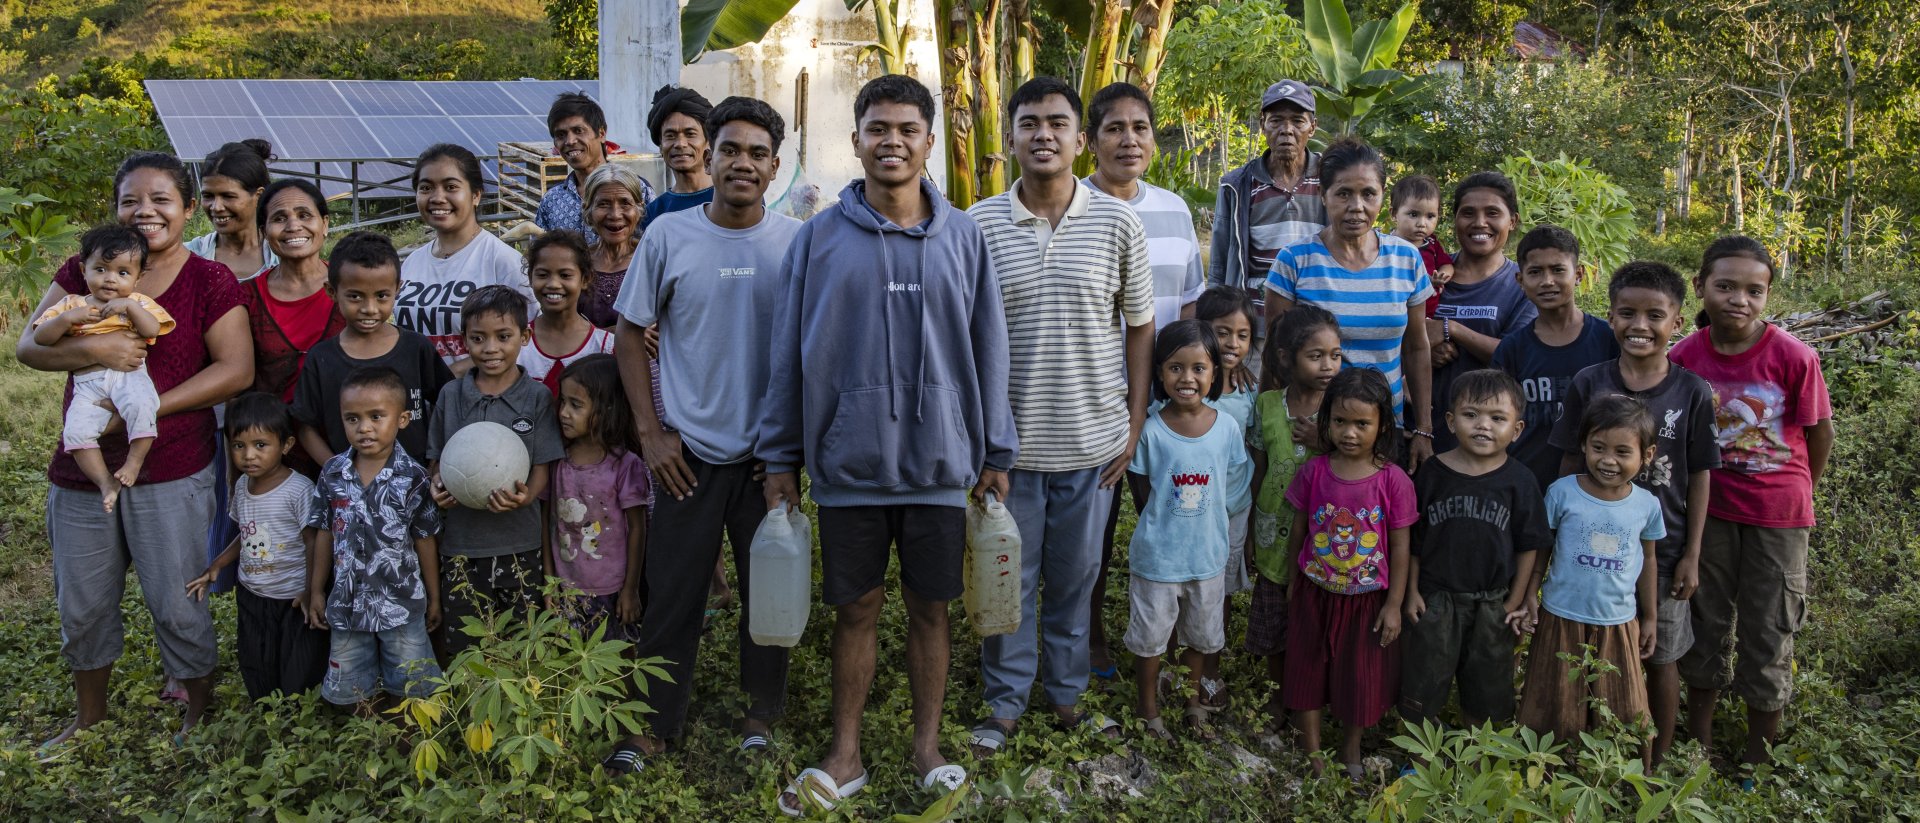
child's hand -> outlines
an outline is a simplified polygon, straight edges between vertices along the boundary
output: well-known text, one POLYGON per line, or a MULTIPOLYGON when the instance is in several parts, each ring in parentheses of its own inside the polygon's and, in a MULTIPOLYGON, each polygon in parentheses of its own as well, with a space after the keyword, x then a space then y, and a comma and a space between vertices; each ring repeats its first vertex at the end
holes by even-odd
POLYGON ((1450 282, 1454 273, 1454 264, 1446 264, 1440 267, 1438 271, 1431 273, 1431 281, 1437 286, 1442 286, 1450 282))
MULTIPOLYGON (((1293 441, 1297 444, 1314 444, 1318 442, 1318 425, 1315 417, 1292 419, 1292 429, 1293 441)), ((1316 446, 1309 445, 1310 450, 1316 446)))
POLYGON ((208 590, 217 576, 216 571, 210 566, 199 576, 188 582, 186 586, 186 592, 191 599, 198 601, 203 601, 207 599, 208 590))
POLYGON ((425 617, 426 628, 430 632, 435 631, 439 628, 441 621, 441 609, 438 600, 433 598, 427 598, 425 617))
POLYGON ((514 510, 526 505, 533 498, 524 482, 516 481, 512 489, 503 488, 497 489, 490 494, 487 501, 487 509, 491 512, 498 514, 514 510))
POLYGON ((1689 600, 1692 594, 1699 588, 1699 560, 1697 552, 1688 557, 1684 557, 1676 566, 1671 582, 1669 596, 1675 600, 1689 600))
POLYGON ((1251 370, 1244 363, 1233 369, 1229 376, 1228 391, 1235 392, 1246 390, 1257 390, 1258 383, 1251 370))
POLYGON ((1380 634, 1380 646, 1385 647, 1391 645, 1399 636, 1402 625, 1402 615, 1400 609, 1392 609, 1384 608, 1379 610, 1373 629, 1380 634))
POLYGON ((657 324, 646 326, 642 337, 643 347, 649 359, 658 359, 659 341, 659 333, 657 324))
POLYGON ((643 606, 641 594, 636 586, 623 586, 618 596, 616 611, 617 618, 624 624, 638 624, 642 618, 643 606))
POLYGON ((96 323, 103 317, 103 308, 88 304, 77 307, 66 312, 64 319, 70 326, 96 323))
POLYGON ((1504 618, 1505 625, 1518 637, 1530 633, 1533 628, 1531 619, 1532 615, 1530 608, 1524 604, 1515 609, 1508 610, 1504 618))
POLYGON ((443 509, 449 509, 459 505, 458 500, 452 496, 436 474, 430 484, 430 490, 433 501, 439 507, 443 509))
POLYGON ((1648 659, 1654 654, 1657 644, 1658 622, 1657 617, 1653 616, 1640 618, 1639 655, 1641 659, 1648 659))
POLYGON ((1417 591, 1409 591, 1402 609, 1406 624, 1410 626, 1418 623, 1421 617, 1427 609, 1424 599, 1417 591))
POLYGON ((298 599, 298 606, 306 618, 308 626, 315 629, 323 629, 327 628, 325 617, 326 598, 324 594, 311 590, 298 599))

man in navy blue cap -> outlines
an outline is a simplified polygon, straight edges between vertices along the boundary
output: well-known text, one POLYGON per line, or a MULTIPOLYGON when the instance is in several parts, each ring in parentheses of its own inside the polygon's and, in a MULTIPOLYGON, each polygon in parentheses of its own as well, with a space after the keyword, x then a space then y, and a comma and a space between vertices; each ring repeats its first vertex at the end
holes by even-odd
POLYGON ((1247 287, 1258 306, 1264 301, 1260 288, 1278 250, 1316 235, 1326 224, 1325 210, 1320 198, 1319 155, 1308 150, 1308 141, 1316 129, 1314 92, 1305 82, 1288 79, 1273 83, 1262 96, 1259 127, 1268 147, 1264 153, 1222 177, 1217 197, 1207 283, 1247 287))

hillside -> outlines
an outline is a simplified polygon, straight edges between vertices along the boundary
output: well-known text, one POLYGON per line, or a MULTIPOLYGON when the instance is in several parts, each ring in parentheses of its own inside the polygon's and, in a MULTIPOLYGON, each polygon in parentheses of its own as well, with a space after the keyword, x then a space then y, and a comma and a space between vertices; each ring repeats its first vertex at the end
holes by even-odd
POLYGON ((186 0, 0 0, 0 83, 16 87, 50 74, 66 75, 83 68, 99 71, 125 65, 137 77, 355 77, 371 79, 497 79, 551 74, 553 47, 541 0, 186 0))

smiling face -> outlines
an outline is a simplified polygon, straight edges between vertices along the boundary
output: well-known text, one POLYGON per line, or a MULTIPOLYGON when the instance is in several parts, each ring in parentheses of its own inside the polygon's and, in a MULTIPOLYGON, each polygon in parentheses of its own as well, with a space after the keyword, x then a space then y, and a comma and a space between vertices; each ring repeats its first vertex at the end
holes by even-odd
POLYGON ((1449 429, 1458 440, 1462 450, 1478 458, 1487 459, 1505 452, 1509 445, 1519 436, 1525 425, 1517 399, 1501 391, 1489 397, 1476 399, 1456 398, 1453 408, 1445 415, 1449 429))
POLYGON ((243 231, 254 223, 258 197, 263 190, 250 190, 245 188, 235 179, 221 175, 212 175, 203 179, 200 194, 202 206, 216 233, 226 235, 243 231))
POLYGON ((1131 182, 1143 176, 1155 158, 1156 146, 1152 123, 1146 105, 1134 98, 1120 98, 1109 106, 1095 132, 1092 147, 1100 173, 1107 179, 1119 183, 1131 182))
POLYGON ((1196 344, 1183 347, 1173 352, 1159 365, 1157 376, 1163 391, 1169 396, 1169 405, 1186 410, 1192 410, 1203 404, 1216 376, 1213 372, 1213 362, 1203 346, 1196 344))
POLYGON ((706 167, 709 142, 703 123, 679 111, 667 116, 662 126, 660 144, 661 155, 669 169, 681 175, 695 173, 706 167))
POLYGON ((1454 216, 1454 229, 1462 254, 1474 257, 1489 257, 1503 252, 1508 238, 1514 227, 1516 218, 1499 193, 1489 188, 1474 188, 1462 194, 1454 216))
POLYGON ((516 367, 518 355, 527 338, 527 330, 501 312, 483 312, 465 320, 463 338, 478 374, 488 378, 500 378, 516 367))
POLYGON ((1581 271, 1575 255, 1558 249, 1530 249, 1516 276, 1519 284, 1530 301, 1543 313, 1567 307, 1574 300, 1575 290, 1581 278, 1581 271))
POLYGON ((127 173, 116 190, 116 214, 118 222, 139 231, 146 240, 150 258, 170 250, 180 243, 194 201, 184 198, 174 176, 165 170, 150 168, 139 168, 127 173))
POLYGON ((1252 325, 1244 312, 1235 311, 1208 322, 1218 341, 1223 370, 1230 371, 1238 367, 1250 350, 1252 343, 1252 325))
POLYGON ((916 185, 933 146, 934 136, 930 125, 915 104, 887 101, 875 101, 867 109, 852 136, 852 142, 863 168, 863 174, 870 185, 892 188, 916 185))
POLYGON ((401 280, 397 268, 390 266, 366 267, 353 263, 343 263, 336 286, 330 286, 330 293, 338 309, 347 322, 345 334, 372 335, 386 327, 391 316, 401 280))
POLYGON ((1085 146, 1086 137, 1079 127, 1079 115, 1064 95, 1052 94, 1019 106, 1013 113, 1012 147, 1023 174, 1042 179, 1050 179, 1072 174, 1073 161, 1085 146))
POLYGON ((406 398, 403 393, 390 387, 376 386, 350 386, 341 392, 339 401, 344 431, 351 447, 359 457, 369 459, 385 459, 390 453, 399 430, 408 424, 410 415, 406 410, 406 398))
POLYGON ((1423 245, 1435 233, 1439 216, 1439 200, 1435 197, 1412 199, 1396 206, 1392 215, 1394 226, 1393 233, 1417 246, 1423 245))
POLYGON ((1631 287, 1620 289, 1612 298, 1608 320, 1624 358, 1647 362, 1666 358, 1669 342, 1682 324, 1681 309, 1666 292, 1655 289, 1631 287))
POLYGON ((1315 116, 1290 103, 1281 102, 1263 112, 1260 121, 1260 128, 1269 152, 1285 155, 1289 154, 1304 158, 1307 151, 1307 141, 1315 131, 1315 116))
POLYGON ((436 158, 420 168, 415 193, 416 205, 426 224, 437 233, 457 231, 476 221, 475 214, 483 193, 469 182, 461 172, 460 164, 452 158, 436 158))
POLYGON ((1326 422, 1327 437, 1342 456, 1351 459, 1371 460, 1376 439, 1381 435, 1382 423, 1378 409, 1375 405, 1356 398, 1341 398, 1332 404, 1330 420, 1326 422))
POLYGON ((96 299, 103 302, 130 296, 134 293, 142 272, 140 255, 135 251, 126 251, 110 257, 101 252, 96 252, 85 260, 84 278, 90 293, 96 299))
POLYGON ((542 248, 529 267, 529 279, 542 313, 562 314, 577 311, 577 304, 585 282, 585 273, 581 268, 576 254, 564 245, 554 244, 542 248))
POLYGON ((283 460, 295 444, 292 438, 282 438, 263 428, 253 427, 237 433, 227 439, 232 464, 243 474, 256 481, 271 474, 281 466, 283 460))
POLYGON ((583 174, 599 166, 605 159, 605 130, 594 130, 583 117, 575 116, 566 119, 557 124, 551 132, 555 152, 575 171, 583 174))
POLYGON ((711 156, 711 171, 716 198, 735 209, 749 208, 761 201, 767 188, 779 170, 779 159, 774 149, 771 134, 761 126, 741 120, 733 120, 719 126, 711 156))
POLYGON ((1654 458, 1654 445, 1641 443, 1638 434, 1624 427, 1594 430, 1588 434, 1582 449, 1589 478, 1602 489, 1617 490, 1630 483, 1640 472, 1643 465, 1654 458))
POLYGON ((1715 332, 1726 339, 1743 340, 1757 333, 1759 324, 1763 324, 1772 278, 1770 268, 1763 263, 1746 257, 1727 257, 1715 261, 1711 270, 1703 277, 1696 279, 1695 288, 1701 296, 1706 312, 1715 332))
POLYGON ((1379 167, 1365 163, 1344 169, 1331 181, 1326 184, 1322 195, 1330 228, 1335 235, 1349 239, 1358 238, 1372 232, 1381 208, 1384 194, 1384 183, 1379 167))
POLYGON ((592 200, 587 207, 587 218, 600 242, 619 246, 630 238, 642 214, 642 209, 630 190, 620 184, 602 184, 594 191, 592 200))
POLYGON ((327 218, 325 212, 304 192, 296 188, 286 188, 277 192, 266 204, 265 239, 275 255, 285 261, 305 259, 319 255, 327 230, 327 218))
POLYGON ((1339 338, 1335 330, 1329 327, 1323 327, 1310 334, 1298 351, 1293 353, 1293 373, 1291 382, 1316 392, 1324 391, 1338 373, 1342 365, 1343 355, 1339 338))

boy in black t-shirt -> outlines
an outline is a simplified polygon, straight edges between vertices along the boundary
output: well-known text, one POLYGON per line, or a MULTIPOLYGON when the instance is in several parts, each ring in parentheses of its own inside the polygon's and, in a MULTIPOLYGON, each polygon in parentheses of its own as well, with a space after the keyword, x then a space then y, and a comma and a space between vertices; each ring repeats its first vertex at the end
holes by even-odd
POLYGON ((346 452, 349 446, 340 411, 341 387, 347 375, 359 368, 389 368, 398 374, 407 389, 404 408, 408 416, 398 433, 398 444, 417 460, 427 452, 428 415, 442 387, 453 377, 427 337, 393 325, 390 320, 400 285, 400 260, 392 242, 382 235, 364 231, 351 233, 336 245, 328 261, 328 293, 346 323, 338 336, 321 340, 310 349, 298 375, 290 414, 296 422, 297 443, 316 463, 324 465, 332 456, 346 452))
POLYGON ((1509 459, 1507 448, 1526 426, 1522 417, 1524 402, 1518 383, 1504 372, 1487 368, 1463 374, 1455 381, 1447 423, 1459 444, 1425 464, 1414 478, 1422 517, 1414 528, 1407 597, 1403 609, 1407 635, 1402 645, 1401 715, 1415 723, 1435 717, 1445 706, 1454 681, 1458 679, 1463 720, 1470 726, 1485 720, 1504 722, 1514 716, 1514 649, 1536 551, 1551 544, 1540 489, 1531 472, 1517 460, 1509 459))
POLYGON ((1656 262, 1636 261, 1621 267, 1609 281, 1609 322, 1621 351, 1620 358, 1586 368, 1575 376, 1566 395, 1564 411, 1548 442, 1567 451, 1561 474, 1578 472, 1577 427, 1588 403, 1613 394, 1630 396, 1644 403, 1656 423, 1656 456, 1634 481, 1661 501, 1668 535, 1656 542, 1659 606, 1657 640, 1654 655, 1646 661, 1649 706, 1657 731, 1651 754, 1657 764, 1671 747, 1678 709, 1680 684, 1676 663, 1694 644, 1689 600, 1699 583, 1699 561, 1707 511, 1709 470, 1721 466, 1720 452, 1715 441, 1713 391, 1704 379, 1667 359, 1669 344, 1682 324, 1686 282, 1671 267, 1656 262))
POLYGON ((1520 242, 1517 253, 1519 283, 1538 313, 1535 319, 1501 340, 1490 361, 1492 367, 1508 373, 1520 384, 1526 404, 1523 411, 1525 425, 1509 453, 1530 470, 1543 491, 1558 477, 1564 452, 1548 441, 1562 415, 1566 393, 1574 375, 1588 366, 1618 357, 1618 348, 1607 322, 1580 310, 1574 300, 1582 275, 1578 241, 1569 230, 1545 223, 1529 231, 1520 242))

